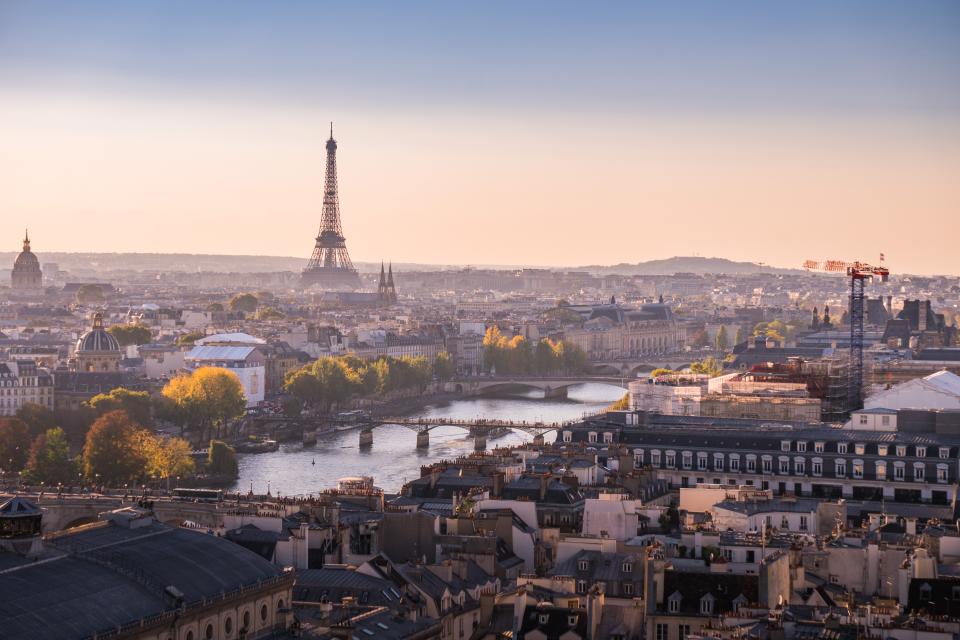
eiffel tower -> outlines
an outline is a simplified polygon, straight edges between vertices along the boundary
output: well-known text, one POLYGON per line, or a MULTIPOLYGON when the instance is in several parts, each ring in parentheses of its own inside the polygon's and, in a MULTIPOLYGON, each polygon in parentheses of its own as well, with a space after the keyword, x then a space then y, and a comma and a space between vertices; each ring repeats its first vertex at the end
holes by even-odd
POLYGON ((336 167, 336 154, 337 144, 333 136, 333 126, 331 122, 330 137, 326 143, 327 159, 321 226, 310 261, 302 273, 301 282, 306 287, 317 285, 323 288, 356 288, 360 286, 360 279, 357 271, 353 266, 347 250, 341 226, 340 218, 336 167))

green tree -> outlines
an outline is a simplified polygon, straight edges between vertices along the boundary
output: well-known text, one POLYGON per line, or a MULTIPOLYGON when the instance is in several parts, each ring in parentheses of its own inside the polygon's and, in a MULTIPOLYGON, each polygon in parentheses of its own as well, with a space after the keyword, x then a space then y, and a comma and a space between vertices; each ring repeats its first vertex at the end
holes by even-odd
POLYGON ((57 425, 57 417, 52 410, 42 405, 34 403, 25 403, 16 411, 16 417, 25 423, 29 429, 32 436, 36 436, 43 433, 57 425))
POLYGON ((38 436, 32 444, 26 468, 26 475, 29 482, 33 484, 44 483, 48 485, 69 484, 75 481, 76 477, 75 461, 70 457, 69 446, 66 434, 61 428, 55 427, 38 436))
POLYGON ((128 482, 132 482, 141 477, 145 470, 146 461, 142 451, 140 430, 123 410, 115 410, 104 415, 97 419, 89 430, 83 450, 83 473, 88 480, 116 487, 128 482))
POLYGON ((255 312, 259 304, 257 297, 249 293, 235 295, 230 301, 229 304, 231 311, 242 311, 247 313, 251 313, 255 312))
POLYGON ((122 325, 114 325, 106 330, 116 338, 121 347, 132 345, 142 345, 150 342, 152 338, 151 332, 149 328, 141 324, 126 324, 122 325))
POLYGON ((223 304, 216 302, 207 305, 205 310, 209 312, 223 312, 224 308, 223 304))
POLYGON ((32 439, 28 425, 20 419, 16 418, 5 417, 0 419, 0 468, 7 472, 17 472, 23 469, 27 461, 32 439))
POLYGON ((197 330, 178 336, 175 343, 179 346, 186 346, 193 345, 198 340, 204 338, 206 334, 202 331, 197 330))
POLYGON ((211 440, 209 448, 207 469, 211 474, 229 477, 237 477, 238 473, 238 465, 234 449, 222 441, 216 440, 211 440))
POLYGON ((76 295, 76 300, 78 304, 86 306, 97 304, 103 302, 104 298, 103 290, 100 285, 94 284, 85 284, 78 288, 76 295))
POLYGON ((722 324, 716 335, 715 340, 715 346, 717 351, 721 353, 726 352, 729 346, 729 342, 728 333, 725 325, 722 324))
POLYGON ((743 343, 747 338, 746 333, 742 325, 738 327, 735 339, 735 344, 738 345, 743 343))
POLYGON ((302 412, 302 403, 297 397, 286 397, 283 401, 282 405, 284 414, 286 417, 295 418, 301 416, 302 412))
POLYGON ((455 371, 455 367, 452 359, 450 355, 447 351, 440 351, 434 360, 433 365, 433 373, 439 381, 444 382, 454 377, 455 371))
POLYGON ((592 368, 589 357, 585 351, 577 345, 567 340, 562 340, 558 347, 561 364, 561 369, 568 374, 589 373, 592 368))
POLYGON ((105 394, 99 394, 91 398, 87 403, 99 416, 118 409, 124 410, 135 423, 142 425, 147 425, 151 423, 151 411, 153 403, 148 392, 140 391, 132 391, 122 387, 118 387, 105 394))

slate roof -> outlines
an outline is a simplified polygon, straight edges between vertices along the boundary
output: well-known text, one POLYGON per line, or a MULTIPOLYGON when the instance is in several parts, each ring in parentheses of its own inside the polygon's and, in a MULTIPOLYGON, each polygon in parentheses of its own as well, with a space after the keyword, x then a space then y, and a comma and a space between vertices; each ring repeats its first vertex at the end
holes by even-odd
POLYGON ((3 639, 57 640, 73 637, 85 637, 173 609, 173 604, 163 591, 166 586, 174 586, 182 592, 187 605, 266 580, 282 578, 281 570, 255 554, 222 538, 194 531, 174 528, 157 523, 132 529, 106 522, 48 538, 46 544, 61 556, 9 569, 0 580, 0 599, 4 604, 3 639))
POLYGON ((689 615, 700 615, 700 600, 708 594, 714 598, 712 616, 735 610, 734 601, 741 595, 745 598, 747 604, 759 602, 759 578, 755 575, 711 573, 696 573, 677 571, 665 571, 664 576, 664 602, 662 606, 663 611, 668 611, 668 600, 677 593, 680 597, 678 614, 689 615))
POLYGON ((401 593, 390 581, 367 575, 351 569, 338 567, 334 568, 311 569, 298 571, 293 593, 294 600, 304 602, 320 602, 324 599, 332 603, 340 603, 345 596, 354 596, 359 604, 366 605, 396 606, 401 598, 401 593))

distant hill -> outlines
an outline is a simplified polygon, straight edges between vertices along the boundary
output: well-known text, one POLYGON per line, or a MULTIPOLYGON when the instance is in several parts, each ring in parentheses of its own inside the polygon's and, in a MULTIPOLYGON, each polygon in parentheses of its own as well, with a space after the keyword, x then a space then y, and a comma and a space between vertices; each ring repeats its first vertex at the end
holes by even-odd
POLYGON ((759 263, 734 261, 723 258, 691 256, 646 261, 634 264, 623 263, 606 266, 597 265, 582 267, 582 270, 600 274, 645 275, 672 275, 678 273, 709 274, 742 274, 765 273, 801 273, 800 269, 788 269, 773 267, 759 263))

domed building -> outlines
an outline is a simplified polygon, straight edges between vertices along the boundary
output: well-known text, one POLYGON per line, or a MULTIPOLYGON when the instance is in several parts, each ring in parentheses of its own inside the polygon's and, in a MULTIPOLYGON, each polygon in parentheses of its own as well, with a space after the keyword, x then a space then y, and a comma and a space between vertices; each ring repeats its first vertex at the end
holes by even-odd
POLYGON ((77 370, 81 372, 114 372, 119 371, 122 355, 121 348, 117 339, 104 329, 102 313, 94 313, 92 328, 80 336, 76 344, 75 355, 77 362, 77 370))
POLYGON ((34 253, 30 250, 30 241, 27 233, 23 241, 23 249, 16 259, 11 275, 11 284, 13 289, 24 291, 36 291, 42 289, 42 273, 38 259, 34 253))

